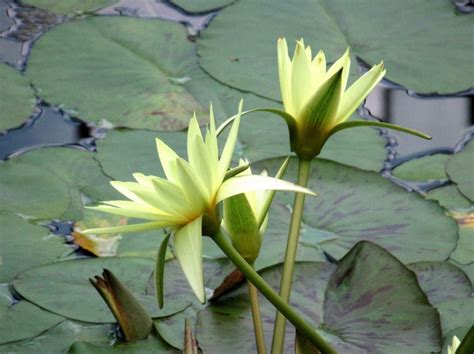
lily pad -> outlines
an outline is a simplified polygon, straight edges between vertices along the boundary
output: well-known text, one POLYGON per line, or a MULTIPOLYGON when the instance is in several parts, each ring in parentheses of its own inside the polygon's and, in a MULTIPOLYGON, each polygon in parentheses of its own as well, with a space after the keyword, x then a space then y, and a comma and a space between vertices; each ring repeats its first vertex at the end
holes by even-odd
POLYGON ((20 72, 5 64, 0 64, 0 75, 2 82, 0 86, 0 104, 2 108, 0 112, 0 132, 7 129, 16 127, 20 125, 34 112, 35 102, 36 102, 33 91, 30 86, 28 79, 23 76, 20 72))
POLYGON ((461 193, 472 201, 474 202, 474 142, 471 142, 467 144, 461 152, 454 155, 448 161, 446 166, 447 172, 449 176, 457 185, 461 193))
POLYGON ((456 209, 463 209, 471 207, 472 203, 460 193, 456 185, 450 185, 441 187, 431 190, 427 193, 426 198, 438 201, 441 206, 449 210, 456 209))
POLYGON ((103 16, 65 23, 49 31, 37 41, 30 57, 27 73, 43 96, 48 102, 62 105, 83 119, 91 121, 107 120, 115 125, 156 130, 180 130, 185 128, 194 111, 201 117, 205 111, 177 79, 186 77, 188 68, 195 64, 195 53, 194 44, 186 40, 186 31, 180 24, 155 20, 146 20, 113 16, 109 17, 103 16))
POLYGON ((407 267, 415 273, 421 288, 428 297, 430 303, 434 305, 440 302, 450 300, 467 297, 472 293, 472 285, 466 274, 459 268, 451 264, 444 262, 419 262, 410 264, 407 267))
POLYGON ((0 211, 11 213, 17 213, 39 219, 79 219, 82 215, 82 201, 81 192, 91 197, 99 199, 110 199, 112 189, 108 183, 109 179, 102 173, 98 164, 94 159, 92 153, 72 148, 42 148, 25 154, 10 160, 0 163, 0 211))
POLYGON ((68 321, 63 322, 44 333, 32 339, 28 340, 0 345, 0 353, 7 353, 24 354, 39 353, 58 354, 66 352, 70 345, 77 341, 86 341, 93 342, 97 344, 110 344, 112 329, 110 325, 89 325, 68 321))
MULTIPOLYGON (((335 237, 321 243, 321 247, 335 258, 341 258, 358 241, 369 240, 382 246, 404 262, 427 261, 444 261, 456 246, 457 236, 457 226, 454 220, 444 214, 444 210, 435 202, 427 201, 418 194, 408 192, 375 173, 367 172, 318 158, 312 165, 308 187, 318 193, 318 197, 306 197, 303 221, 313 228, 332 233, 335 237), (430 223, 420 223, 420 220, 430 220, 430 223)), ((272 175, 282 163, 282 159, 269 159, 256 164, 257 169, 267 167, 272 175)), ((285 179, 295 182, 296 159, 291 159, 285 179)), ((278 192, 276 199, 285 205, 292 205, 293 195, 278 192)))
POLYGON ((0 283, 8 282, 17 274, 29 268, 54 261, 60 258, 69 248, 64 245, 63 238, 52 235, 50 231, 45 227, 33 225, 22 219, 16 216, 0 215, 0 223, 1 227, 0 238, 1 255, 0 258, 0 283))
POLYGON ((274 99, 280 99, 277 70, 276 40, 280 36, 286 36, 289 42, 303 37, 315 52, 322 48, 331 62, 341 56, 348 46, 353 55, 372 65, 384 60, 388 79, 418 93, 451 93, 466 90, 472 86, 472 79, 464 73, 471 71, 471 54, 474 49, 474 43, 467 38, 460 38, 459 34, 468 32, 472 25, 472 18, 468 16, 457 16, 451 3, 443 0, 432 1, 429 6, 422 2, 407 0, 395 1, 387 0, 379 1, 376 6, 369 0, 355 2, 318 0, 301 2, 297 6, 285 0, 274 1, 270 0, 256 2, 243 0, 222 10, 203 33, 198 43, 201 66, 214 77, 230 86, 274 99), (401 18, 390 22, 386 20, 402 9, 408 9, 401 18), (239 40, 234 40, 237 32, 239 40), (440 46, 440 41, 447 44, 440 46))
POLYGON ((159 334, 161 338, 171 346, 177 349, 183 350, 185 319, 190 318, 195 319, 197 312, 194 308, 188 307, 187 309, 172 316, 166 318, 158 319, 154 320, 155 329, 159 334))
POLYGON ((464 272, 469 278, 472 284, 474 285, 474 262, 473 262, 469 264, 463 264, 459 263, 454 260, 450 258, 448 261, 451 264, 453 264, 464 271, 464 272))
POLYGON ((46 9, 46 10, 60 14, 71 14, 77 12, 89 11, 93 11, 114 3, 117 0, 23 0, 22 2, 32 5, 36 7, 46 9))
POLYGON ((198 1, 186 0, 173 0, 172 3, 180 7, 189 12, 201 12, 213 10, 221 8, 235 2, 235 0, 207 0, 203 1, 203 0, 198 1))
POLYGON ((450 257, 458 262, 462 264, 468 264, 474 262, 474 210, 468 210, 466 211, 452 212, 451 215, 457 220, 459 227, 459 239, 455 250, 450 257))
POLYGON ((69 348, 68 354, 104 354, 113 353, 136 354, 140 354, 144 353, 151 354, 166 354, 177 353, 179 352, 169 346, 160 339, 152 337, 148 339, 139 341, 127 342, 119 343, 112 346, 101 346, 86 342, 76 342, 69 348))
MULTIPOLYGON (((440 350, 440 327, 438 314, 419 287, 415 276, 401 263, 382 248, 368 242, 360 242, 337 265, 326 263, 297 263, 295 269, 295 280, 292 292, 292 305, 318 328, 318 332, 340 353, 391 353, 398 352, 415 353, 436 351, 440 350)), ((199 313, 197 325, 197 337, 204 352, 255 352, 255 346, 252 328, 251 313, 247 300, 246 288, 242 287, 221 301, 208 307, 199 313)), ((262 297, 261 306, 264 328, 267 340, 271 339, 271 334, 275 312, 273 307, 262 297)), ((262 272, 262 276, 274 287, 278 287, 280 279, 280 267, 274 267, 262 272)), ((288 326, 287 340, 285 352, 291 352, 294 347, 289 338, 294 338, 292 326, 288 326)))
POLYGON ((2 301, 5 299, 0 299, 0 344, 17 341, 36 336, 60 322, 64 320, 64 318, 43 310, 40 308, 26 301, 20 301, 13 304, 8 301, 2 301))
POLYGON ((413 181, 424 181, 433 180, 448 179, 445 169, 445 165, 450 156, 445 154, 436 154, 410 160, 397 167, 393 171, 393 175, 398 178, 413 181))
POLYGON ((461 327, 470 327, 474 322, 474 313, 472 309, 474 306, 474 297, 467 297, 460 299, 450 300, 438 303, 436 306, 439 312, 441 318, 441 322, 443 334, 446 334, 455 329, 461 327))
POLYGON ((90 283, 88 279, 101 274, 104 267, 118 275, 120 279, 132 292, 144 294, 148 279, 154 268, 154 261, 148 258, 130 257, 122 258, 108 257, 96 259, 83 259, 58 262, 37 267, 24 272, 16 277, 13 282, 14 289, 23 297, 39 306, 52 312, 68 318, 86 322, 101 323, 113 323, 115 319, 106 304, 90 283))

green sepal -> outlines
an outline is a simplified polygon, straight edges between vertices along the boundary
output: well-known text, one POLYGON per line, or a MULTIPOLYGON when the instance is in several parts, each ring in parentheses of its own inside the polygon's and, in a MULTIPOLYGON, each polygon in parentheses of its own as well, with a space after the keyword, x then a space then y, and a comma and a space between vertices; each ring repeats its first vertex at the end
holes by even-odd
POLYGON ((104 268, 102 276, 95 276, 95 279, 89 279, 92 284, 102 297, 110 309, 117 321, 127 341, 141 340, 147 338, 153 327, 153 322, 151 317, 132 293, 110 270, 104 268))
POLYGON ((163 297, 164 289, 164 272, 166 257, 167 250, 170 237, 172 233, 168 233, 162 241, 158 251, 156 263, 155 273, 155 290, 158 303, 161 310, 164 305, 164 295, 163 297))

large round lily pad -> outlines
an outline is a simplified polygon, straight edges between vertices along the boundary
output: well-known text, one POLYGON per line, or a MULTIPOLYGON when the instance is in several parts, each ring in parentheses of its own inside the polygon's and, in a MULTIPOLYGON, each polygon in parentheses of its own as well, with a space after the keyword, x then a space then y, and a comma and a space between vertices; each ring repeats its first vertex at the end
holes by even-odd
POLYGON ((222 10, 205 31, 199 41, 199 53, 203 68, 220 81, 237 88, 275 99, 280 99, 277 64, 276 41, 279 36, 285 36, 293 49, 293 41, 303 37, 316 53, 321 47, 331 62, 342 55, 349 46, 353 55, 372 65, 384 60, 388 79, 417 92, 428 93, 432 92, 449 93, 462 91, 472 87, 472 78, 465 74, 472 69, 471 53, 474 49, 474 43, 468 38, 459 37, 459 33, 468 33, 473 23, 473 16, 457 16, 450 1, 438 0, 431 1, 427 7, 424 1, 403 0, 397 1, 386 0, 378 1, 376 6, 369 0, 350 2, 339 0, 302 1, 296 6, 290 2, 282 0, 275 1, 269 0, 256 2, 248 0, 243 0, 222 10), (402 14, 396 21, 386 21, 395 13, 402 14))
POLYGON ((88 341, 93 343, 106 345, 110 343, 112 339, 112 329, 110 325, 89 325, 68 321, 63 322, 44 333, 30 340, 16 342, 0 345, 0 353, 28 354, 35 353, 49 353, 47 354, 65 353, 71 344, 77 341, 88 341))
POLYGON ((190 65, 194 65, 194 44, 186 40, 186 30, 179 24, 163 21, 113 17, 95 17, 84 20, 69 22, 53 29, 40 38, 30 56, 27 74, 38 88, 42 96, 49 102, 63 105, 67 110, 74 111, 81 118, 91 121, 107 120, 118 126, 124 126, 157 130, 179 130, 185 128, 194 111, 202 118, 204 110, 182 84, 186 79, 190 65))
POLYGON ((398 178, 413 181, 424 181, 436 179, 438 180, 443 179, 448 179, 445 169, 445 165, 450 156, 446 154, 435 154, 407 161, 393 170, 393 175, 398 178))
POLYGON ((26 301, 20 301, 12 305, 9 301, 2 301, 5 299, 0 299, 0 344, 16 341, 37 336, 63 320, 63 318, 52 313, 45 311, 38 307, 26 301))
MULTIPOLYGON (((426 200, 418 194, 408 192, 375 173, 363 171, 318 158, 312 165, 308 187, 318 193, 318 197, 307 197, 303 217, 305 223, 313 227, 313 233, 319 231, 328 239, 320 244, 323 249, 336 258, 340 258, 359 240, 369 240, 384 247, 404 262, 430 260, 445 261, 456 245, 457 237, 457 226, 454 220, 444 214, 444 210, 435 202, 426 200), (430 222, 420 222, 420 220, 430 220, 430 222), (327 237, 329 232, 333 237, 327 237)), ((283 161, 280 159, 269 159, 256 164, 259 168, 268 167, 271 175, 283 161)), ((295 181, 296 162, 293 158, 284 179, 295 181)), ((294 195, 277 193, 277 199, 284 204, 292 205, 294 195)))
POLYGON ((58 262, 34 268, 22 273, 14 279, 13 284, 14 288, 21 296, 43 308, 65 317, 86 322, 102 323, 115 322, 115 319, 100 295, 89 282, 89 278, 102 274, 103 269, 106 268, 113 272, 133 293, 144 293, 148 279, 154 268, 154 263, 152 259, 135 257, 111 258, 85 259, 58 262))
MULTIPOLYGON (((337 265, 326 263, 297 263, 291 301, 293 306, 312 322, 322 336, 333 345, 339 353, 392 353, 396 352, 415 353, 436 351, 440 350, 441 338, 439 316, 419 287, 415 276, 405 266, 383 249, 370 243, 362 242, 357 245, 337 265)), ((197 338, 204 352, 255 352, 255 347, 250 310, 247 300, 247 288, 243 287, 199 313, 197 325, 197 338)), ((263 297, 261 303, 264 328, 266 339, 270 341, 275 310, 263 297)), ((263 277, 274 287, 278 287, 281 273, 278 266, 262 272, 263 277)), ((288 325, 285 353, 293 350, 294 329, 288 325)))
POLYGON ((0 131, 10 128, 16 127, 20 125, 33 113, 35 105, 35 99, 33 91, 30 86, 28 79, 23 76, 20 72, 5 64, 0 64, 0 76, 2 84, 0 86, 0 104, 2 108, 0 111, 0 131))
POLYGON ((70 14, 75 12, 88 11, 92 11, 96 10, 113 3, 118 0, 24 0, 22 2, 60 14, 70 14))
POLYGON ((92 153, 72 148, 45 148, 35 150, 0 164, 0 211, 21 214, 35 218, 46 219, 73 219, 80 218, 82 214, 82 207, 81 192, 93 198, 101 199, 110 199, 113 191, 108 183, 108 179, 102 172, 92 153))
POLYGON ((16 216, 0 215, 0 226, 1 224, 0 239, 1 254, 0 261, 0 283, 8 282, 17 274, 29 268, 39 265, 55 261, 68 250, 61 237, 51 235, 50 231, 45 227, 33 225, 22 219, 16 216))
POLYGON ((456 209, 463 209, 470 208, 472 204, 469 200, 460 193, 456 185, 451 184, 446 186, 440 187, 429 191, 426 196, 428 200, 429 199, 435 200, 443 207, 449 210, 456 209))
POLYGON ((457 185, 461 193, 472 201, 474 202, 474 141, 467 144, 462 151, 452 156, 447 163, 446 168, 449 176, 457 185))

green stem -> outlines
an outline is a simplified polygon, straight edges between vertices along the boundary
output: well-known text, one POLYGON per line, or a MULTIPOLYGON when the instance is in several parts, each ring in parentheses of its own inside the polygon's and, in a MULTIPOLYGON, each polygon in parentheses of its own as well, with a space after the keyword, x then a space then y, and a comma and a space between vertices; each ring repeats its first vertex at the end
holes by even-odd
POLYGON ((292 307, 277 294, 253 268, 252 266, 248 264, 242 256, 236 251, 223 233, 220 231, 212 237, 214 241, 233 263, 239 268, 249 281, 253 283, 258 290, 295 326, 299 333, 305 336, 320 350, 322 354, 336 354, 336 352, 292 307))
MULTIPOLYGON (((303 213, 305 194, 301 193, 296 193, 294 200, 293 210, 291 220, 287 243, 280 287, 280 295, 282 299, 288 303, 290 298, 293 274, 296 255, 300 232, 301 221, 303 213)), ((284 346, 286 329, 286 317, 279 311, 276 316, 272 342, 272 354, 282 354, 284 346)), ((307 186, 310 170, 311 160, 307 160, 299 159, 299 163, 297 184, 303 187, 307 186)))
POLYGON ((253 324, 255 335, 257 350, 257 354, 266 354, 266 349, 264 333, 263 326, 260 309, 259 298, 259 294, 257 288, 247 279, 248 291, 250 299, 252 314, 253 324))

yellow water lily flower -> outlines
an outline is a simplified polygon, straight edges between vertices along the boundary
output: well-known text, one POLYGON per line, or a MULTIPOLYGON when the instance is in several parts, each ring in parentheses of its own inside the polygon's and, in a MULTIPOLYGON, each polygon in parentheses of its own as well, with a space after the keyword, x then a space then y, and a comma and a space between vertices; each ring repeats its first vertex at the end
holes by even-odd
POLYGON ((377 126, 399 130, 429 139, 426 135, 409 129, 385 123, 374 121, 354 121, 346 122, 349 118, 383 77, 386 71, 382 62, 374 66, 366 73, 349 87, 346 87, 349 75, 350 65, 349 49, 327 70, 326 65, 326 59, 323 51, 319 51, 316 56, 312 57, 311 47, 305 45, 303 39, 297 41, 292 60, 288 54, 288 46, 285 38, 278 38, 278 67, 282 100, 284 105, 284 111, 273 109, 264 109, 283 116, 289 127, 291 144, 292 149, 300 158, 308 160, 318 155, 327 139, 334 133, 343 129, 361 126, 377 126))
POLYGON ((220 158, 214 117, 211 106, 210 124, 204 139, 201 133, 197 118, 193 117, 190 121, 187 137, 187 146, 188 162, 180 157, 160 139, 156 139, 157 150, 166 178, 134 173, 135 182, 111 182, 112 186, 130 200, 103 201, 99 206, 92 208, 105 212, 124 216, 149 220, 149 222, 129 225, 86 230, 82 233, 95 234, 124 233, 166 228, 173 234, 174 250, 189 284, 201 302, 205 302, 202 262, 202 234, 212 236, 219 230, 221 222, 217 207, 218 203, 227 198, 243 193, 261 190, 286 190, 314 194, 309 190, 278 179, 255 175, 229 176, 228 171, 236 142, 242 106, 241 102, 238 114, 230 131, 220 158))

